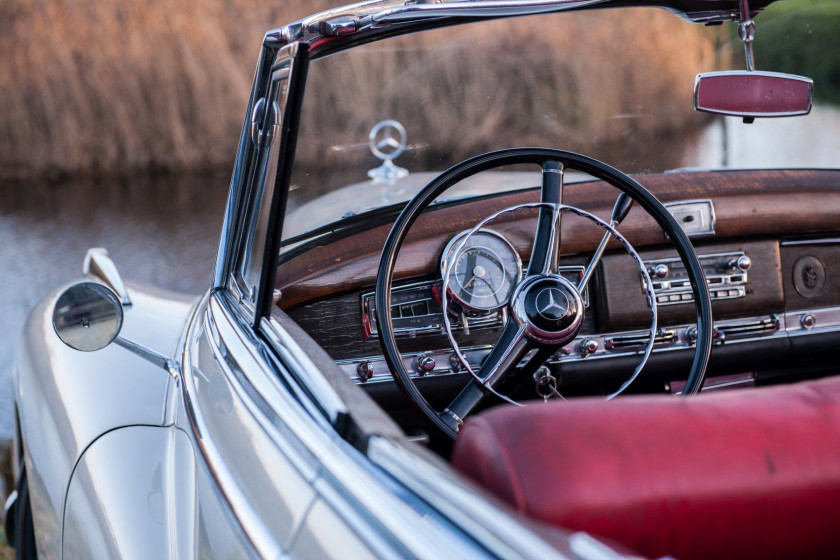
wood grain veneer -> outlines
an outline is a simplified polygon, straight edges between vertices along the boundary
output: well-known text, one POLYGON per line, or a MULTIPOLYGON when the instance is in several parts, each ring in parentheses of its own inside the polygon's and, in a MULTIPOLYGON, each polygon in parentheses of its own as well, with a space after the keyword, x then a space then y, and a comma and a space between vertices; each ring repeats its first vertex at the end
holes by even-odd
MULTIPOLYGON (((318 341, 335 360, 367 357, 381 355, 381 347, 377 336, 365 339, 362 332, 360 292, 353 292, 345 294, 321 299, 300 305, 289 311, 288 315, 302 328, 318 341)), ((426 351, 431 349, 448 348, 450 343, 444 334, 423 333, 415 337, 398 337, 398 346, 402 352, 426 351)), ((460 331, 454 336, 461 347, 491 345, 497 341, 501 332, 501 328, 474 328, 469 336, 460 331)), ((597 298, 592 298, 592 306, 587 310, 581 330, 583 334, 597 332, 595 320, 597 313, 597 298)), ((580 265, 585 261, 580 258, 567 258, 562 260, 561 266, 580 265)))
POLYGON ((821 243, 787 246, 781 247, 782 275, 787 311, 804 310, 814 308, 836 306, 840 305, 840 240, 836 243, 821 243), (825 277, 825 285, 819 293, 810 294, 810 297, 805 297, 797 291, 794 285, 794 272, 797 261, 803 257, 813 257, 819 260, 824 267, 825 277))
MULTIPOLYGON (((724 244, 705 244, 694 247, 699 255, 742 251, 753 260, 749 271, 746 295, 741 298, 713 300, 712 307, 714 319, 721 319, 742 315, 759 316, 784 312, 784 297, 781 276, 781 265, 778 240, 745 242, 737 241, 724 244)), ((636 328, 650 328, 650 313, 646 298, 642 295, 638 269, 634 261, 618 253, 603 257, 603 271, 599 284, 601 291, 599 299, 600 323, 603 331, 615 331, 636 328)), ((696 309, 693 303, 658 306, 659 326, 693 323, 696 319, 696 309)), ((675 250, 648 250, 639 252, 644 261, 675 256, 675 250)))
MULTIPOLYGON (((664 202, 705 198, 713 198, 716 212, 716 239, 789 235, 840 229, 840 172, 825 170, 782 170, 778 171, 732 171, 680 173, 642 176, 636 179, 664 202)), ((389 223, 320 246, 282 264, 276 273, 276 284, 283 292, 281 306, 287 310, 308 301, 369 286, 374 283, 380 252, 390 228, 389 223)), ((420 218, 413 228, 397 262, 396 277, 403 278, 433 274, 445 244, 454 234, 470 227, 493 212, 519 203, 535 201, 539 195, 534 192, 520 192, 496 198, 430 211, 420 218)), ((564 202, 587 210, 603 218, 608 217, 618 192, 608 184, 599 181, 566 186, 564 202)), ((518 214, 504 217, 491 226, 504 234, 524 258, 528 257, 535 225, 536 211, 525 210, 518 214)), ((640 207, 634 207, 619 228, 636 248, 664 244, 663 232, 640 207)), ((593 251, 600 239, 602 230, 580 219, 565 219, 563 223, 561 253, 566 254, 593 251)))

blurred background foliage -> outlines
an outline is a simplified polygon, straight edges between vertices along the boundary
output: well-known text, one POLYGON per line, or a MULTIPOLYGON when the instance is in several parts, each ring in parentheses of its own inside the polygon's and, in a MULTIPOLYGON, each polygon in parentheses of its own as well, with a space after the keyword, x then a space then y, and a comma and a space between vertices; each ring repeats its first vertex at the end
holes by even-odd
POLYGON ((757 26, 755 53, 759 69, 806 75, 815 81, 815 99, 840 104, 840 3, 836 0, 793 0, 774 3, 755 19, 757 26))

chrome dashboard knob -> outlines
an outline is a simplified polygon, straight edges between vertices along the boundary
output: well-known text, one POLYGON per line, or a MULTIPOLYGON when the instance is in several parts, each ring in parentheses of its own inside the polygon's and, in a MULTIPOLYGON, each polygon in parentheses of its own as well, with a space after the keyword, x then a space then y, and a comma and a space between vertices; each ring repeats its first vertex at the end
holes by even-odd
POLYGON ((689 344, 695 344, 698 336, 698 332, 696 327, 688 327, 684 332, 685 338, 689 344))
POLYGON ((357 375, 360 382, 364 383, 368 381, 372 378, 374 373, 374 369, 373 365, 371 361, 366 360, 359 363, 357 367, 357 375))
POLYGON ((665 279, 669 273, 669 269, 667 265, 660 263, 648 269, 648 273, 652 278, 660 280, 665 279))
POLYGON ((750 269, 752 263, 750 257, 743 255, 735 259, 730 260, 728 264, 730 268, 734 269, 738 269, 745 272, 750 269))
POLYGON ((428 355, 419 355, 415 360, 415 370, 418 374, 422 376, 434 370, 436 366, 436 363, 434 358, 428 355))
POLYGON ((578 345, 578 352, 584 357, 592 354, 596 352, 599 348, 599 344, 597 340, 588 338, 581 341, 578 345))

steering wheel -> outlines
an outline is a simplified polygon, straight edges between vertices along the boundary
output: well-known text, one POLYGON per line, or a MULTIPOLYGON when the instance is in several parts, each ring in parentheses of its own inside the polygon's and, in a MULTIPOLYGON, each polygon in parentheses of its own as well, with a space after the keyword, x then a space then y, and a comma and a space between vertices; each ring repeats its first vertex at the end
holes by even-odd
MULTIPOLYGON (((703 270, 689 239, 673 217, 656 197, 631 177, 596 159, 571 152, 545 148, 515 148, 486 153, 461 162, 441 174, 415 195, 396 220, 385 242, 377 274, 375 308, 379 337, 386 360, 397 384, 415 409, 442 433, 454 439, 465 417, 489 394, 499 395, 493 388, 517 371, 522 375, 533 373, 555 352, 573 340, 580 329, 584 312, 579 288, 558 274, 561 212, 568 211, 592 219, 620 241, 637 262, 646 285, 653 318, 651 331, 655 330, 656 304, 649 276, 635 251, 610 225, 579 209, 562 205, 563 175, 566 169, 578 170, 611 184, 639 204, 659 225, 670 238, 686 269, 692 288, 697 316, 697 334, 694 357, 683 395, 696 394, 702 386, 711 349, 713 324, 710 298, 703 270), (410 228, 425 209, 446 190, 466 178, 486 170, 517 164, 536 164, 542 167, 541 201, 504 210, 482 221, 468 235, 499 214, 523 207, 539 207, 539 213, 531 257, 525 276, 514 290, 508 304, 510 320, 502 327, 502 333, 477 372, 473 372, 469 383, 443 411, 435 410, 416 387, 404 364, 396 343, 391 311, 391 289, 397 256, 410 228), (538 303, 539 298, 564 301, 562 305, 548 313, 538 303), (534 354, 521 369, 517 365, 534 349, 534 354)), ((644 358, 631 379, 635 379, 645 362, 653 343, 652 334, 644 358)), ((592 269, 600 257, 601 247, 588 268, 592 269)))

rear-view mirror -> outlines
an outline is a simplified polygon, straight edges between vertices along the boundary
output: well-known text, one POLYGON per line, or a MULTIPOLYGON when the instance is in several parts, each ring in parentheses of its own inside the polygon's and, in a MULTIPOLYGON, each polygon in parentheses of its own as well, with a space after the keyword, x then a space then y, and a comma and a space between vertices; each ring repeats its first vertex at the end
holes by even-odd
POLYGON ((699 74, 695 81, 694 100, 696 110, 709 113, 749 118, 764 117, 784 117, 806 115, 811 111, 813 95, 813 81, 809 78, 788 74, 758 71, 723 71, 699 74))

